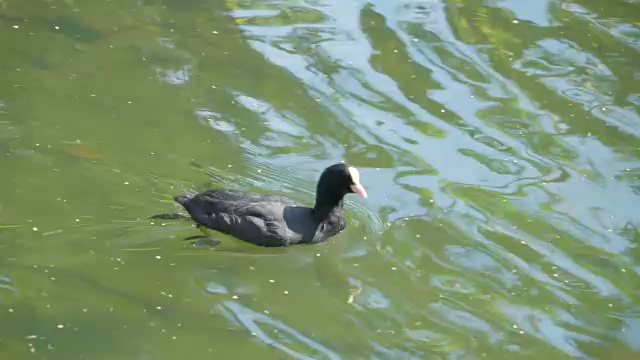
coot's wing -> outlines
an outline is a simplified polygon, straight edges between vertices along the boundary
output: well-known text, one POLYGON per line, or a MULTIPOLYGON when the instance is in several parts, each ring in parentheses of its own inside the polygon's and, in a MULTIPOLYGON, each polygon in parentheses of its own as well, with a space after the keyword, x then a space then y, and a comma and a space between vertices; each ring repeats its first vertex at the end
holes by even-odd
POLYGON ((266 202, 281 203, 285 205, 295 205, 295 202, 287 197, 275 195, 252 193, 238 190, 224 189, 214 189, 212 190, 208 190, 197 195, 193 198, 198 198, 205 202, 214 203, 219 201, 247 203, 262 203, 266 202))
POLYGON ((220 211, 212 213, 209 217, 211 227, 219 231, 226 233, 243 240, 256 244, 266 246, 280 246, 288 244, 291 240, 290 234, 283 219, 283 213, 285 205, 281 203, 269 202, 246 203, 240 202, 225 202, 224 206, 227 211, 220 211))
POLYGON ((292 239, 283 218, 284 208, 294 201, 280 196, 254 194, 232 190, 213 190, 199 194, 184 202, 184 206, 196 222, 214 230, 229 234, 243 240, 253 243, 266 246, 279 246, 288 244, 292 239))

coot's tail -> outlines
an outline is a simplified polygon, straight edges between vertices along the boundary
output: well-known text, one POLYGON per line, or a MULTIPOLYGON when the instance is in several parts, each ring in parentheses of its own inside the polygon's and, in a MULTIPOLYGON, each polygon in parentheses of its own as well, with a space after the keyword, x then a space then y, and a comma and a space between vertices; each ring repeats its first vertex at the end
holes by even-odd
POLYGON ((185 204, 191 199, 187 196, 176 196, 172 199, 178 203, 183 206, 185 206, 185 204))
POLYGON ((182 219, 186 219, 190 217, 188 216, 177 213, 167 213, 163 214, 158 214, 148 217, 151 219, 171 220, 182 219))
MULTIPOLYGON (((164 214, 159 214, 151 216, 150 219, 157 219, 170 220, 188 218, 190 217, 188 216, 177 213, 166 213, 164 214)), ((181 205, 184 206, 189 202, 190 198, 191 197, 185 196, 176 196, 172 199, 181 205)))

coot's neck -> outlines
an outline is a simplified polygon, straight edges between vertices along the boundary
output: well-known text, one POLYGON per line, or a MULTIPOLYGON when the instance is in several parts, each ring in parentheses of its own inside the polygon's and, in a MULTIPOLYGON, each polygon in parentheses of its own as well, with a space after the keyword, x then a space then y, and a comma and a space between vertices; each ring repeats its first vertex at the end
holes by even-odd
POLYGON ((316 200, 314 209, 314 218, 319 222, 325 221, 333 215, 340 215, 343 211, 343 199, 345 194, 341 192, 337 192, 333 189, 328 190, 323 188, 319 183, 316 195, 316 200))

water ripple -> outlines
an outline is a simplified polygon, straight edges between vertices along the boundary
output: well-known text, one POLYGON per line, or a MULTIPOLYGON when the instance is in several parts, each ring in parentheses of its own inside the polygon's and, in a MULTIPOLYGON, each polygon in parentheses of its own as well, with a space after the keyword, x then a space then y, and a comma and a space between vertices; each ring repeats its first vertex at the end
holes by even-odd
POLYGON ((263 313, 256 312, 246 307, 235 301, 227 301, 222 304, 241 325, 251 332, 251 334, 264 343, 277 348, 296 359, 312 359, 316 356, 307 356, 305 353, 294 350, 293 346, 298 345, 302 345, 312 352, 316 352, 330 359, 340 359, 339 355, 328 348, 272 317, 263 313), (268 335, 266 331, 278 333, 275 337, 268 335))

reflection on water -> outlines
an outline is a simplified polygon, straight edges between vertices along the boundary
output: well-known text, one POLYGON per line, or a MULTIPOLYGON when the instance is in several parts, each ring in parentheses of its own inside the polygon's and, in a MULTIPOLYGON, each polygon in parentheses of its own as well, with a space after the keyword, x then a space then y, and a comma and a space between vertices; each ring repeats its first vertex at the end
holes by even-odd
POLYGON ((220 305, 231 313, 227 316, 232 320, 236 320, 250 331, 252 336, 259 338, 263 342, 277 348, 296 359, 313 359, 319 357, 326 357, 330 359, 339 359, 340 357, 334 352, 300 333, 294 329, 274 319, 266 313, 259 313, 243 306, 239 302, 233 301, 226 301, 220 305), (298 344, 306 347, 302 352, 298 352, 286 345, 288 343, 298 344), (273 337, 268 335, 267 332, 276 334, 273 337), (311 355, 306 357, 305 353, 311 355))
POLYGON ((640 350, 638 316, 639 292, 640 116, 638 3, 631 1, 425 1, 255 1, 135 3, 20 2, 0 1, 0 40, 7 55, 0 67, 0 353, 21 359, 32 352, 48 358, 68 359, 95 354, 95 358, 198 358, 203 357, 331 358, 635 358, 640 350), (260 249, 214 233, 209 241, 182 241, 198 233, 190 221, 148 219, 151 214, 178 212, 170 197, 218 185, 258 191, 283 193, 312 204, 319 170, 342 159, 359 168, 369 199, 346 198, 348 230, 328 243, 285 249, 260 249))

